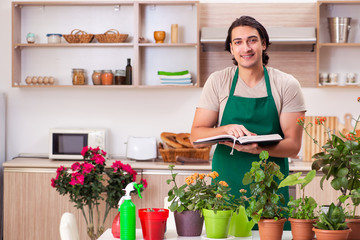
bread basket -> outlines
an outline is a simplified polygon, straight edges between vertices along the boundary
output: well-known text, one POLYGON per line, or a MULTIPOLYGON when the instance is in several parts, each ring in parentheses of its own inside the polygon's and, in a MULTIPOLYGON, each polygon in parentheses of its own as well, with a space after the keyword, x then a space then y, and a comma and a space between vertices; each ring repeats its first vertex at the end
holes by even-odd
POLYGON ((95 37, 99 43, 120 43, 124 42, 127 39, 128 35, 129 34, 120 34, 118 30, 114 29, 110 29, 103 34, 96 34, 95 37))
POLYGON ((163 143, 159 143, 159 151, 161 155, 164 162, 170 162, 175 163, 176 161, 176 156, 178 156, 190 158, 195 158, 200 159, 209 160, 211 147, 203 148, 183 148, 171 149, 173 148, 164 149, 163 143))
POLYGON ((63 34, 63 36, 68 43, 90 43, 93 39, 94 38, 94 34, 89 34, 82 30, 78 29, 73 29, 70 34, 63 34))

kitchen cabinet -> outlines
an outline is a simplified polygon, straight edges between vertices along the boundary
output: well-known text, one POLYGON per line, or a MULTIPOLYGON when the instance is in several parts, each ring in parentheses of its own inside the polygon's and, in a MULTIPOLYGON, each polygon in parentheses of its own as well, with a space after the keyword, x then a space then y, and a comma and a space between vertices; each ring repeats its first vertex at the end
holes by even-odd
POLYGON ((360 37, 359 24, 360 1, 318 1, 317 6, 317 85, 320 87, 340 87, 344 88, 351 87, 360 87, 360 74, 357 60, 360 53, 360 37), (330 35, 328 21, 327 17, 351 17, 351 28, 349 34, 349 38, 347 43, 332 43, 330 40, 330 35), (338 84, 333 85, 330 83, 321 84, 320 77, 321 73, 338 73, 338 84), (346 84, 346 73, 355 73, 358 81, 354 84, 346 84))
POLYGON ((140 87, 144 88, 157 87, 175 87, 173 86, 160 85, 160 81, 157 75, 157 71, 178 71, 189 70, 192 76, 193 86, 175 86, 179 87, 199 87, 199 22, 198 17, 199 5, 198 1, 143 1, 103 2, 66 2, 12 2, 12 87, 64 87, 129 88, 140 87), (73 29, 79 29, 92 34, 101 34, 110 29, 116 29, 121 33, 130 35, 124 43, 98 43, 95 39, 90 43, 69 44, 63 38, 60 44, 47 43, 46 34, 51 33, 69 34, 73 29), (94 70, 109 69, 125 69, 127 57, 131 59, 133 74, 133 85, 114 85, 108 86, 92 85, 91 76, 94 70), (26 84, 25 80, 27 76, 51 76, 55 78, 55 85, 26 84), (86 70, 87 85, 72 85, 72 68, 82 68, 86 70), (154 43, 153 31, 166 31, 165 43, 160 44, 154 43), (171 43, 171 24, 178 24, 179 28, 178 43, 171 43), (35 43, 26 43, 26 34, 35 33, 35 43), (147 39, 147 43, 139 43, 139 37, 147 39))

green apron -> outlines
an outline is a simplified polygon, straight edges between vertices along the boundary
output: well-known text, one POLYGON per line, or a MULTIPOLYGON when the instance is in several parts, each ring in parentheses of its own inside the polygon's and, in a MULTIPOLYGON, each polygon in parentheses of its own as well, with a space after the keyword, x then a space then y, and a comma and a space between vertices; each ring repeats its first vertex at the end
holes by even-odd
MULTIPOLYGON (((222 117, 221 126, 231 124, 239 124, 244 125, 246 129, 259 135, 266 134, 273 134, 278 133, 283 137, 277 110, 272 94, 269 78, 266 68, 264 66, 264 73, 267 91, 267 97, 257 98, 247 98, 238 96, 234 96, 235 87, 238 79, 238 68, 236 71, 233 80, 228 100, 222 117)), ((220 180, 223 180, 227 182, 231 188, 231 194, 235 195, 237 199, 240 196, 239 189, 246 189, 248 198, 250 195, 250 190, 249 185, 243 186, 242 181, 244 174, 250 170, 253 161, 259 161, 259 154, 252 154, 235 150, 232 156, 230 155, 231 147, 221 144, 217 144, 212 161, 212 170, 218 172, 220 180)), ((289 170, 288 158, 269 157, 269 161, 273 161, 279 165, 282 173, 286 176, 288 176, 289 170)), ((286 203, 289 201, 289 194, 287 186, 286 188, 281 188, 278 193, 283 193, 286 203)), ((289 229, 290 224, 285 224, 285 229, 289 229)))

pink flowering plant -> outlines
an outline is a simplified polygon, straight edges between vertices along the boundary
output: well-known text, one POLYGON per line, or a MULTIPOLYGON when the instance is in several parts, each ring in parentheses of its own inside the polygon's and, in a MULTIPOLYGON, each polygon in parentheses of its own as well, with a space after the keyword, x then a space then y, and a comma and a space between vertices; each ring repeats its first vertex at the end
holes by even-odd
MULTIPOLYGON (((55 188, 61 195, 69 195, 70 201, 74 203, 76 208, 80 209, 85 219, 87 226, 87 234, 92 239, 97 239, 104 231, 104 224, 109 212, 113 208, 117 208, 117 204, 121 197, 125 195, 124 189, 129 183, 137 181, 137 172, 132 169, 130 165, 124 164, 120 161, 115 161, 110 168, 106 168, 106 152, 98 148, 84 147, 81 153, 84 160, 83 162, 76 162, 72 164, 71 169, 68 169, 63 166, 58 167, 56 177, 51 179, 51 186, 55 188), (99 207, 100 202, 105 200, 105 208, 102 221, 100 220, 101 216, 99 207), (94 213, 97 213, 97 228, 95 232, 94 213)), ((146 180, 141 178, 140 182, 146 188, 147 184, 146 180)))

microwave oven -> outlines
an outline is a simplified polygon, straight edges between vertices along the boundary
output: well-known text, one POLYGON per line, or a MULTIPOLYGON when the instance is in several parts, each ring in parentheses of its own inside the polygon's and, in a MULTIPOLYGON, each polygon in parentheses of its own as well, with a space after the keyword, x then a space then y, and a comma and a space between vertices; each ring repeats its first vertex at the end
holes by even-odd
POLYGON ((49 159, 75 160, 82 159, 84 158, 81 154, 83 147, 87 146, 95 148, 99 147, 105 151, 106 151, 106 129, 50 129, 49 140, 49 159))

